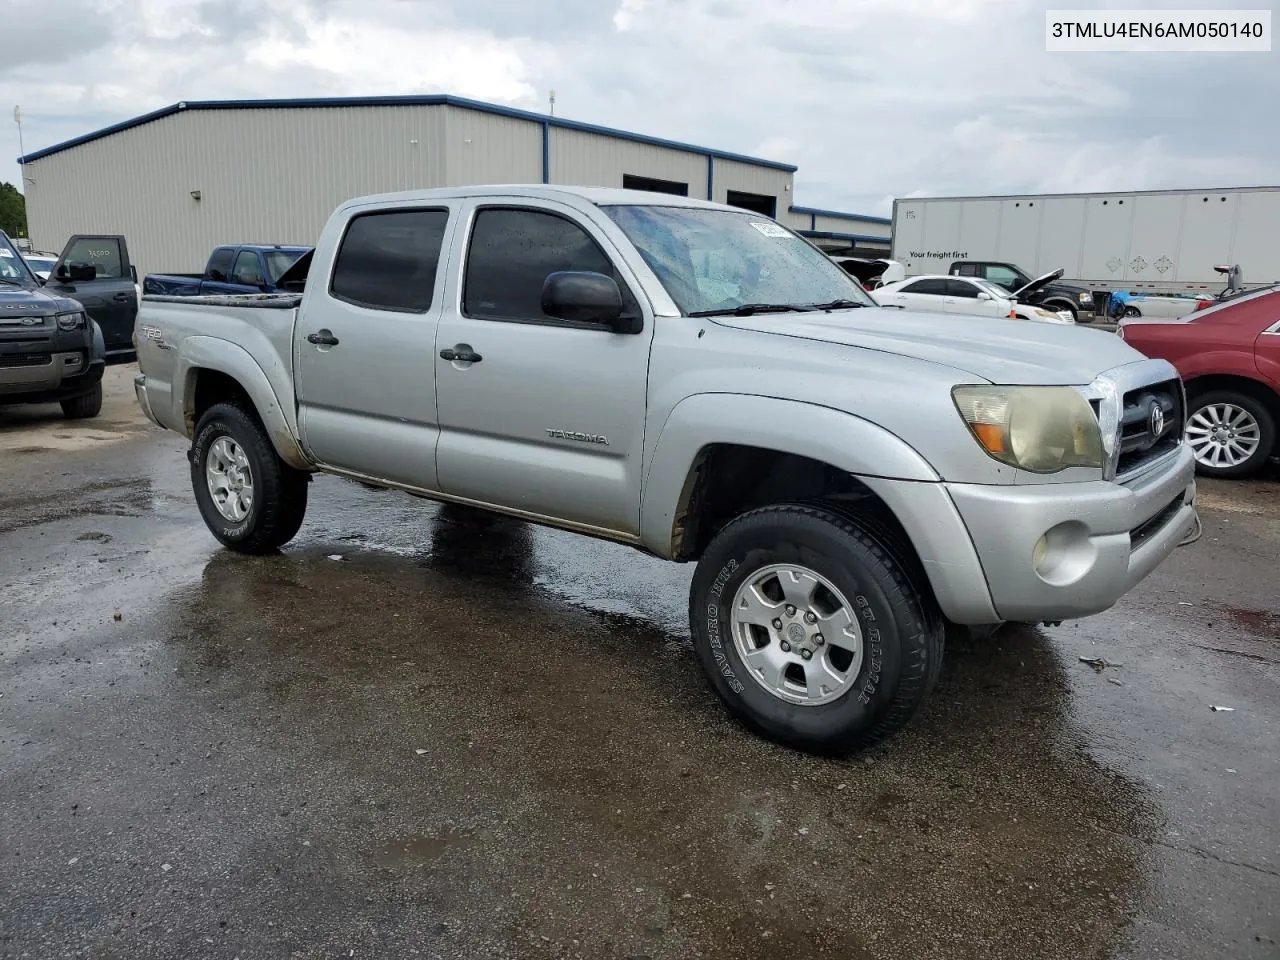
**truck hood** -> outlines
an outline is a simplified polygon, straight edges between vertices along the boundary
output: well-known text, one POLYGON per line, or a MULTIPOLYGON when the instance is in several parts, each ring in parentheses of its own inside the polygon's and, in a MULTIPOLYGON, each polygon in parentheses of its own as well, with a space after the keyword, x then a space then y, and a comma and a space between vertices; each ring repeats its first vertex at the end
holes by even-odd
POLYGON ((861 308, 852 310, 807 314, 785 313, 738 317, 716 317, 714 322, 733 328, 877 351, 946 366, 957 372, 957 381, 978 377, 993 383, 1023 385, 1086 385, 1105 370, 1145 358, 1114 334, 1075 326, 908 311, 886 308, 861 308))
POLYGON ((72 299, 53 295, 42 290, 29 289, 0 285, 0 326, 21 325, 23 317, 37 317, 42 318, 65 312, 81 310, 81 305, 72 299))

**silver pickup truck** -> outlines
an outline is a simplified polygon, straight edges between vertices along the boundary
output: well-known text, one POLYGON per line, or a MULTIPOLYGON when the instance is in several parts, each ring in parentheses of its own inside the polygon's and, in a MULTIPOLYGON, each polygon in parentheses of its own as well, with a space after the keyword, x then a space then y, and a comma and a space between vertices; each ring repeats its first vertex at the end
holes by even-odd
POLYGON ((710 683, 732 712, 771 737, 813 750, 844 752, 880 741, 905 724, 938 679, 947 627, 1075 618, 1105 610, 1158 565, 1197 525, 1192 455, 1183 443, 1184 391, 1172 365, 1145 358, 1114 336, 1089 330, 881 308, 812 244, 761 215, 696 200, 613 189, 518 186, 419 191, 351 200, 334 212, 316 246, 281 281, 301 295, 144 299, 135 338, 141 365, 136 395, 150 419, 189 438, 194 497, 214 537, 235 551, 270 552, 291 540, 304 520, 309 477, 318 471, 613 540, 674 561, 698 561, 689 599, 692 641, 710 683))

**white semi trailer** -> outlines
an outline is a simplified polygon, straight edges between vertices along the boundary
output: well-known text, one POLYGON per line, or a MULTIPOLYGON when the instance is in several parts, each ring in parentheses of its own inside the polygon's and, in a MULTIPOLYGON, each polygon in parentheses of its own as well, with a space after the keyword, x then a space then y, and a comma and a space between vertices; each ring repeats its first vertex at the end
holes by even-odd
POLYGON ((894 201, 891 258, 904 264, 906 275, 946 273, 955 261, 993 261, 1014 264, 1032 278, 1063 267, 1062 280, 1096 291, 1128 290, 1137 293, 1217 293, 1226 285, 1215 265, 1238 265, 1244 289, 1280 283, 1280 186, 1269 187, 948 198, 905 198, 894 201))

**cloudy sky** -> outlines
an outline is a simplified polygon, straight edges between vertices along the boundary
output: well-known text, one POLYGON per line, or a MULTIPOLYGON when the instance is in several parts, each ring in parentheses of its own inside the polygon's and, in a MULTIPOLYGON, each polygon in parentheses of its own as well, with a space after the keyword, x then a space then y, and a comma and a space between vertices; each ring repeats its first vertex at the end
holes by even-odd
MULTIPOLYGON (((27 152, 180 100, 446 92, 541 111, 552 88, 561 116, 795 163, 798 204, 886 214, 894 196, 1280 184, 1280 126, 1274 122, 1280 97, 1280 50, 1267 54, 1051 54, 1044 52, 1045 6, 1130 8, 1145 4, 1010 0, 472 0, 44 0, 38 16, 23 0, 0 0, 0 92, 22 108, 27 152)), ((1163 0, 1162 7, 1266 7, 1264 0, 1163 0)), ((8 121, 1 136, 10 158, 18 156, 17 127, 8 121)), ((7 162, 0 179, 17 180, 17 166, 7 162)))

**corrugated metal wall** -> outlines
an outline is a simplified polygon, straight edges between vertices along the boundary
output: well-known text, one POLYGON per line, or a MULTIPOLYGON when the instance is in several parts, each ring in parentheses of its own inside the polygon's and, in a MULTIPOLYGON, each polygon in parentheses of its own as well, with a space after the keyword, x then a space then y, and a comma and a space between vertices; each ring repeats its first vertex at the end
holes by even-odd
POLYGON ((552 127, 550 131, 550 182, 556 184, 613 187, 622 187, 624 173, 679 182, 688 184, 690 198, 706 198, 707 159, 703 155, 586 132, 552 127))
POLYGON ((342 201, 362 194, 445 185, 444 118, 441 107, 409 107, 234 110, 204 110, 180 113, 37 160, 26 168, 32 242, 39 248, 57 251, 75 233, 124 233, 140 273, 165 271, 190 272, 202 270, 211 249, 218 244, 241 242, 313 243, 329 214, 342 201), (200 190, 201 200, 192 199, 192 190, 200 190))
MULTIPOLYGON (((32 240, 37 248, 58 251, 74 233, 124 233, 139 273, 200 271, 214 245, 242 242, 314 243, 333 208, 351 197, 405 189, 489 183, 542 182, 543 123, 448 105, 374 106, 193 110, 172 115, 56 153, 26 165, 27 197, 32 240)), ((706 196, 707 155, 554 126, 549 131, 550 183, 620 187, 624 173, 688 183, 691 197, 706 196)), ((714 160, 714 199, 724 202, 730 189, 775 196, 782 217, 791 201, 790 172, 724 159, 714 160)))
POLYGON ((445 113, 447 186, 458 186, 484 184, 539 183, 542 179, 542 124, 526 120, 453 107, 434 107, 445 113))

